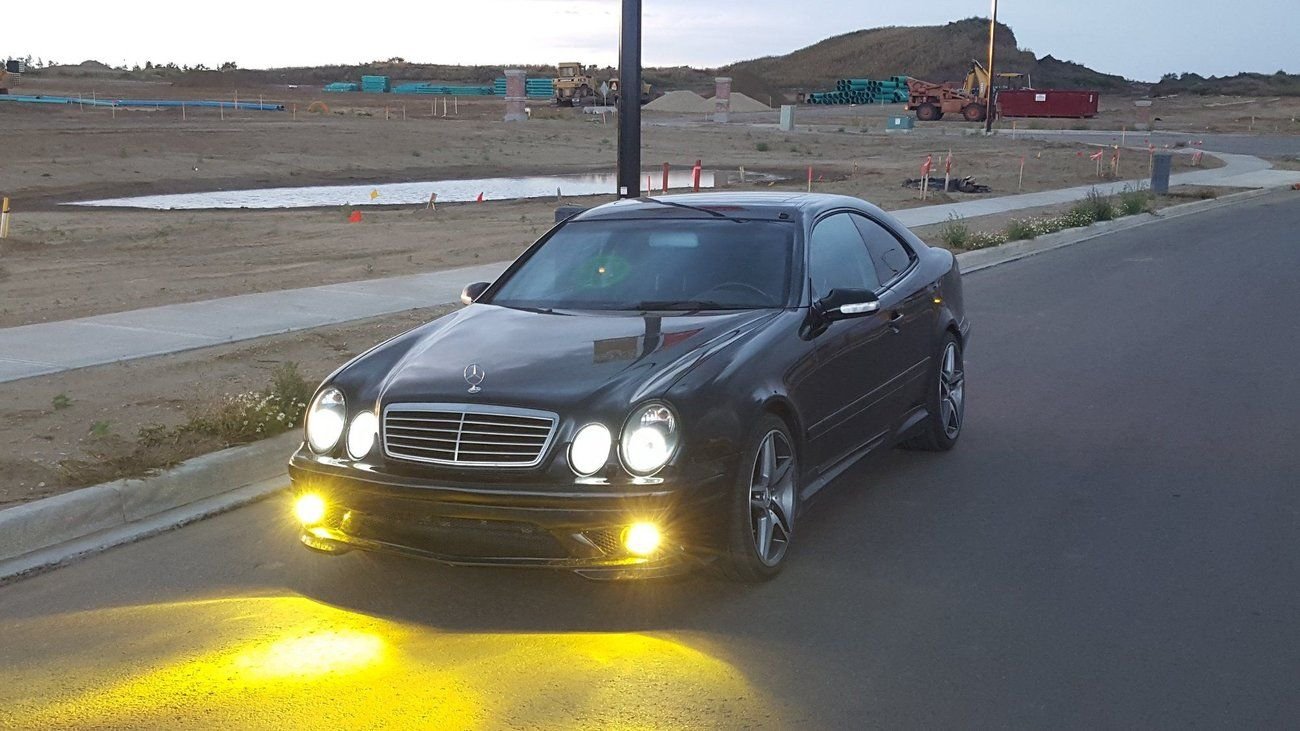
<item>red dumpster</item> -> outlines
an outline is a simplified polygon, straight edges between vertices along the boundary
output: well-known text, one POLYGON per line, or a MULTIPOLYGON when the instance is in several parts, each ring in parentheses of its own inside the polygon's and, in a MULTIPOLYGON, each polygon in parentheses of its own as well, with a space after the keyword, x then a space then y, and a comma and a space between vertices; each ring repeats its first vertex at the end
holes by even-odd
POLYGON ((1071 118, 1092 118, 1098 114, 1099 92, 1091 90, 1019 89, 999 91, 996 98, 999 115, 1005 117, 1048 117, 1071 118))

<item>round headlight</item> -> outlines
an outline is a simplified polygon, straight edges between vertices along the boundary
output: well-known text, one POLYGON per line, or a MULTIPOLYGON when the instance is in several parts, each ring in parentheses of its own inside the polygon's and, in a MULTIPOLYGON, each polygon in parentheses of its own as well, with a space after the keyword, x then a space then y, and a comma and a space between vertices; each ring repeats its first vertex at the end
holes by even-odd
POLYGON ((581 476, 590 476, 596 473, 607 464, 612 443, 612 437, 608 429, 603 424, 593 423, 580 428, 569 447, 569 463, 574 472, 581 476))
POLYGON ((346 421, 346 407, 343 394, 336 388, 331 387, 323 390, 312 403, 306 418, 306 432, 308 442, 312 450, 318 453, 324 453, 334 448, 342 435, 346 421))
POLYGON ((629 471, 636 475, 647 476, 662 468, 672 457, 678 447, 679 433, 676 417, 667 405, 659 403, 651 403, 635 410, 624 426, 621 441, 621 450, 623 462, 629 471))
POLYGON ((359 460, 368 455, 376 442, 378 434, 378 420, 375 414, 369 410, 358 414, 354 417, 348 430, 347 441, 347 452, 351 458, 359 460))

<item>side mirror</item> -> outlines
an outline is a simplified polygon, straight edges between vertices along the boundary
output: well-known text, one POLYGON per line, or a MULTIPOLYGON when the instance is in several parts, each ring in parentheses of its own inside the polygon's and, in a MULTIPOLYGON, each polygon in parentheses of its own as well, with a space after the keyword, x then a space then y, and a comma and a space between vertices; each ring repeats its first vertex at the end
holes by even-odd
POLYGON ((813 309, 825 322, 832 322, 862 316, 876 312, 881 304, 872 290, 860 289, 833 289, 826 296, 814 303, 813 309))
POLYGON ((462 303, 466 305, 474 303, 486 290, 490 285, 490 283, 484 282, 477 282, 466 285, 463 289, 460 298, 462 303))
POLYGON ((560 206, 555 209, 554 216, 554 222, 558 224, 570 218, 588 210, 588 208, 580 206, 560 206))

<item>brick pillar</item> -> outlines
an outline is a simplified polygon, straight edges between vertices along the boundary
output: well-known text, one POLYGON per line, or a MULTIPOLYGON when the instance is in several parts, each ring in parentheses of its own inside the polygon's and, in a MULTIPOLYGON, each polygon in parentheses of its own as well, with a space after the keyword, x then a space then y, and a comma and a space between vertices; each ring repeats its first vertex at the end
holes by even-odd
POLYGON ((526 71, 517 69, 506 69, 505 73, 506 79, 506 94, 505 99, 506 109, 504 117, 505 121, 524 121, 528 118, 525 111, 526 101, 526 71))
POLYGON ((733 80, 729 77, 715 77, 715 105, 713 121, 717 123, 727 123, 729 120, 730 104, 731 82, 733 80))

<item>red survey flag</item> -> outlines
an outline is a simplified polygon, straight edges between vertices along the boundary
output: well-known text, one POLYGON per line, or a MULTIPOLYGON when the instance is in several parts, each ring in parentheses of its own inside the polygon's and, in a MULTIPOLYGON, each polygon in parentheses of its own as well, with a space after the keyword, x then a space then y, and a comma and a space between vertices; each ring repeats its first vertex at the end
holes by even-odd
POLYGON ((358 210, 353 210, 348 219, 350 223, 358 223, 362 221, 362 212, 358 210))
POLYGON ((1090 160, 1101 160, 1104 156, 1104 150, 1098 150, 1097 152, 1090 156, 1090 160))
POLYGON ((950 151, 947 155, 945 163, 945 173, 950 173, 952 164, 952 155, 950 151))
POLYGON ((476 198, 476 202, 480 202, 478 203, 484 202, 484 193, 480 192, 476 198))
POLYGON ((933 166, 932 155, 927 155, 927 157, 921 168, 922 175, 927 176, 930 172, 933 166))

